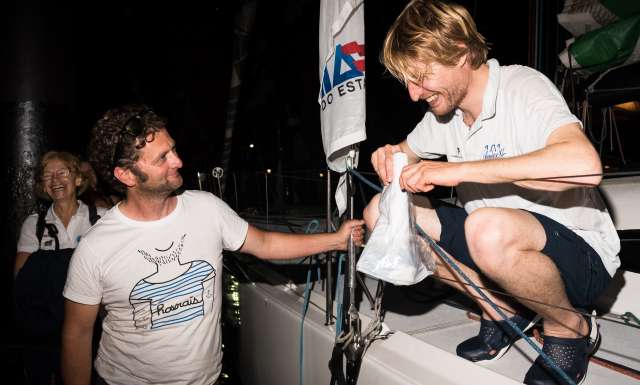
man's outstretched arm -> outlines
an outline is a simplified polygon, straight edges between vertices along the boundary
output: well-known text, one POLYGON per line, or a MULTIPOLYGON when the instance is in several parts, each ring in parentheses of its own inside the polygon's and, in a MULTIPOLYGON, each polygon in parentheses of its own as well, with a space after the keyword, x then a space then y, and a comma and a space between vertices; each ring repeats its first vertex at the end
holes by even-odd
POLYGON ((350 220, 343 223, 338 231, 334 233, 302 234, 297 234, 263 231, 249 224, 246 240, 240 250, 241 252, 251 254, 262 259, 292 259, 316 254, 334 250, 346 250, 348 245, 349 235, 353 237, 354 243, 358 246, 362 244, 364 231, 363 228, 364 220, 350 220))

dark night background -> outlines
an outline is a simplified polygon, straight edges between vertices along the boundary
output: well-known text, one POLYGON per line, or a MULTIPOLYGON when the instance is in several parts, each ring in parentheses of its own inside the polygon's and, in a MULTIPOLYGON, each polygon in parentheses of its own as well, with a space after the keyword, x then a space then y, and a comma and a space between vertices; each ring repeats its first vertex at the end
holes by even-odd
MULTIPOLYGON (((30 200, 17 202, 15 197, 30 196, 24 187, 30 174, 19 166, 32 164, 48 149, 66 150, 84 156, 90 127, 109 108, 130 102, 145 103, 169 120, 169 128, 184 162, 183 175, 186 188, 197 188, 196 171, 210 172, 221 160, 234 42, 234 21, 244 2, 240 0, 217 0, 206 2, 175 2, 127 1, 61 3, 29 0, 3 3, 0 7, 0 109, 3 134, 3 251, 5 258, 2 292, 10 293, 16 236, 30 200), (31 147, 25 147, 19 104, 27 100, 33 103, 31 147)), ((318 90, 318 0, 257 0, 254 28, 249 36, 236 120, 230 169, 238 176, 238 210, 261 209, 265 168, 271 168, 280 174, 298 176, 302 182, 277 191, 273 209, 294 205, 323 205, 324 183, 318 173, 326 168, 319 125, 318 90)), ((553 79, 562 42, 568 35, 555 21, 562 1, 469 2, 462 1, 474 16, 479 29, 491 44, 490 56, 505 64, 534 65, 553 79), (543 48, 536 54, 534 40, 543 48), (535 23, 536 3, 540 22, 535 23)), ((377 58, 386 30, 407 2, 403 0, 391 1, 365 1, 367 97, 367 141, 361 145, 361 169, 370 170, 369 157, 372 150, 386 143, 402 141, 425 111, 423 106, 411 103, 402 85, 384 72, 377 58)), ((9 366, 15 351, 8 296, 1 302, 6 311, 3 318, 1 359, 9 366)))

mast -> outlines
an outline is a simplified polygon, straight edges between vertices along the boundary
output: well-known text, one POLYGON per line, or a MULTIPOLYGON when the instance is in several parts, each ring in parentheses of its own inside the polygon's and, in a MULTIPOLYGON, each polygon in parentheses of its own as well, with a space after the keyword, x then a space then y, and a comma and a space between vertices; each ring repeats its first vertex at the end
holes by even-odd
MULTIPOLYGON (((364 0, 320 0, 319 52, 319 70, 320 88, 318 98, 320 108, 322 135, 327 164, 330 169, 341 174, 337 186, 335 198, 339 214, 347 213, 348 218, 354 218, 353 194, 354 186, 349 170, 357 168, 358 158, 358 143, 366 139, 365 120, 366 111, 365 96, 364 5, 364 0)), ((357 256, 356 247, 350 239, 345 270, 342 306, 339 310, 336 341, 329 364, 332 374, 331 384, 356 384, 362 356, 365 349, 360 331, 360 320, 355 299, 357 284, 356 260, 357 256)), ((327 319, 331 319, 332 307, 329 293, 327 299, 327 319)), ((327 276, 331 275, 331 258, 327 257, 327 276)), ((328 283, 325 290, 329 291, 333 289, 328 283)), ((330 213, 330 201, 326 209, 330 213)))
POLYGON ((256 0, 246 0, 242 6, 236 17, 234 29, 234 33, 235 37, 232 56, 232 64, 229 95, 226 116, 224 140, 223 149, 221 157, 221 166, 223 170, 223 174, 220 182, 221 188, 220 194, 223 195, 226 187, 226 178, 228 174, 231 156, 235 120, 242 82, 242 78, 245 61, 248 54, 248 50, 249 38, 254 25, 256 10, 256 0))

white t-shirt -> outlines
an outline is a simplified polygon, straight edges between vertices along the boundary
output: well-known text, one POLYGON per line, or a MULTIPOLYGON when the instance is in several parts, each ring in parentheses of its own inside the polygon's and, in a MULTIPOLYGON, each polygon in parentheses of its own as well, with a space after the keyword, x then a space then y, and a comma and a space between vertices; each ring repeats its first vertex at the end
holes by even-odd
MULTIPOLYGON (((464 124, 461 110, 454 111, 449 121, 441 121, 429 111, 406 139, 413 152, 423 158, 434 158, 445 155, 449 162, 459 162, 511 157, 526 154, 544 147, 550 134, 557 128, 572 123, 581 123, 569 110, 564 99, 553 84, 544 75, 533 69, 517 65, 500 67, 496 60, 488 60, 489 76, 483 99, 483 111, 470 128, 464 124)), ((576 188, 561 192, 542 191, 522 188, 512 183, 496 184, 462 183, 455 189, 468 214, 481 207, 502 207, 517 208, 539 213, 555 220, 580 235, 600 256, 607 271, 612 276, 620 265, 618 256, 620 242, 611 218, 597 188, 576 188)))
MULTIPOLYGON (((45 216, 45 222, 55 224, 58 231, 59 249, 72 248, 76 248, 82 236, 91 226, 88 206, 78 199, 79 206, 76 212, 71 218, 66 228, 55 213, 52 205, 48 210, 45 216)), ((46 250, 55 250, 55 241, 46 228, 45 228, 40 244, 39 246, 36 233, 38 213, 29 215, 25 220, 21 228, 20 236, 17 247, 17 252, 33 253, 39 249, 46 250)), ((103 216, 106 211, 104 208, 97 207, 97 214, 103 216)))
POLYGON ((197 191, 187 191, 177 197, 177 206, 168 216, 156 221, 135 221, 125 216, 116 205, 83 238, 71 259, 67 281, 63 294, 69 300, 85 304, 103 304, 107 314, 103 322, 103 332, 96 360, 96 371, 111 385, 155 384, 178 385, 209 385, 215 382, 221 371, 221 342, 220 331, 222 250, 236 250, 243 245, 249 225, 222 201, 209 193, 197 191))

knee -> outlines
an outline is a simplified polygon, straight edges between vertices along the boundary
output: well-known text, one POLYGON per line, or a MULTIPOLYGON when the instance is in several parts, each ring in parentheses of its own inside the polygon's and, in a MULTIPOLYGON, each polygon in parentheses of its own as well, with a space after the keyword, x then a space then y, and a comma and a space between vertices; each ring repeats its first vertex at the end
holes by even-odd
POLYGON ((504 267, 508 254, 507 250, 512 242, 512 233, 509 229, 509 221, 501 213, 500 209, 488 208, 482 208, 476 210, 468 216, 465 222, 465 235, 471 256, 480 269, 484 271, 495 271, 504 267))
POLYGON ((378 219, 379 215, 379 203, 381 194, 376 194, 371 200, 368 204, 363 211, 363 218, 368 230, 372 231, 378 219))

